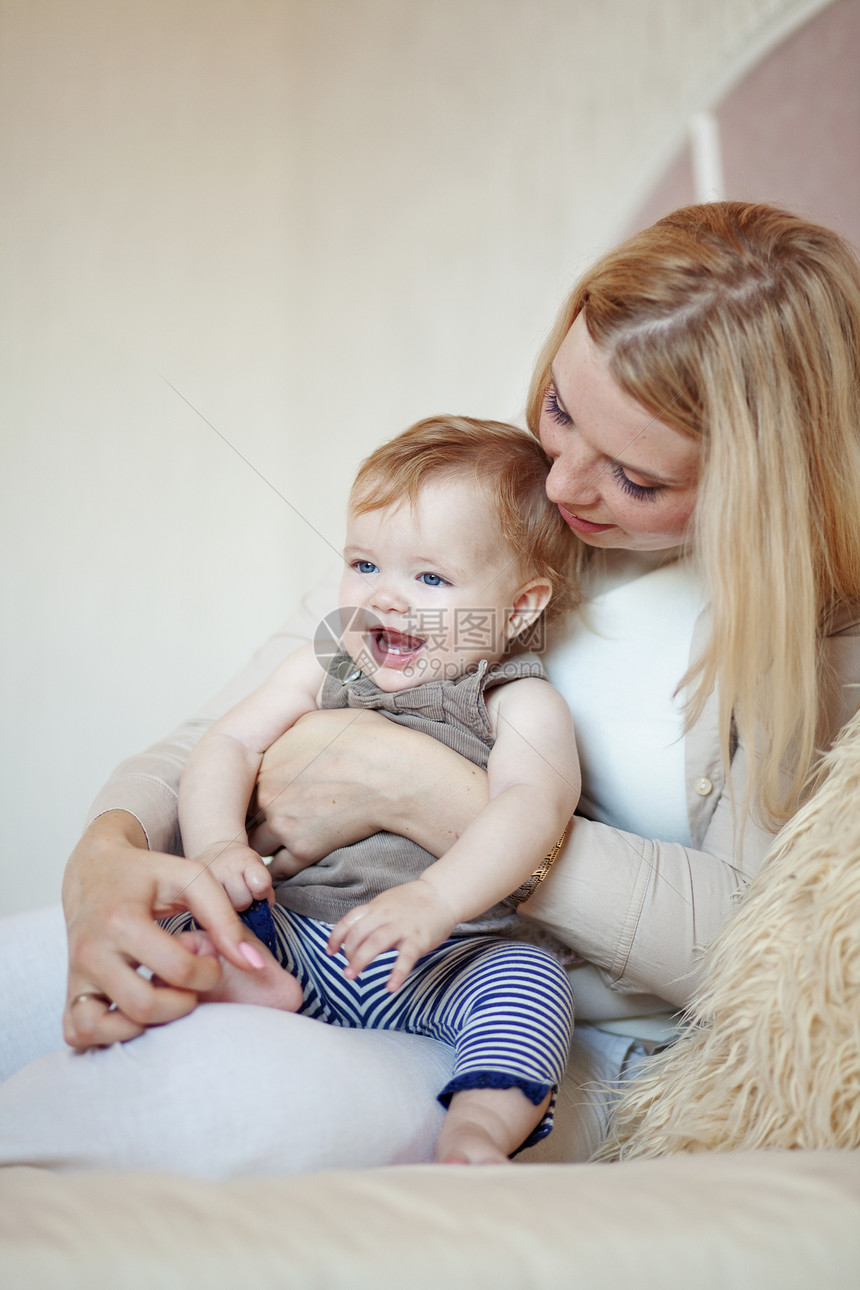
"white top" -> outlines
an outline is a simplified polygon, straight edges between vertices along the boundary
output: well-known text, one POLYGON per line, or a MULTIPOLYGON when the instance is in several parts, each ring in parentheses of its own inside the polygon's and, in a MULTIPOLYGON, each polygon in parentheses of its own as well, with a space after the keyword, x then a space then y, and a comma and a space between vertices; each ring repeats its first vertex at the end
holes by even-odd
POLYGON ((702 585, 690 561, 628 552, 610 552, 595 582, 593 596, 564 627, 564 639, 551 643, 544 660, 549 677, 571 706, 582 764, 584 815, 644 837, 691 845, 686 799, 683 730, 683 694, 674 693, 689 664, 693 628, 703 606, 702 585))
MULTIPOLYGON (((693 629, 703 607, 703 588, 692 561, 663 553, 608 552, 597 561, 589 599, 563 627, 559 640, 551 641, 543 660, 549 677, 570 704, 582 766, 583 790, 580 813, 642 837, 691 845, 686 797, 683 722, 684 693, 675 691, 689 665, 693 629)), ((578 1014, 605 1029, 633 1037, 665 1041, 674 1034, 672 1013, 650 1013, 654 1003, 613 994, 596 969, 586 964, 571 974, 578 1014)))

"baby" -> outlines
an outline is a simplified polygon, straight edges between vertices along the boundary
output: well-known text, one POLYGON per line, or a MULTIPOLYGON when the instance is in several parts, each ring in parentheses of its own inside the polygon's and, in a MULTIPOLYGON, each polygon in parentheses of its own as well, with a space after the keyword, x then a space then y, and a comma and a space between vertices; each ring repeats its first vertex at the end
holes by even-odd
MULTIPOLYGON (((325 661, 311 644, 288 656, 264 685, 221 718, 202 738, 188 761, 180 787, 180 820, 185 852, 211 867, 237 910, 274 897, 270 871, 247 843, 246 814, 264 750, 300 717, 316 708, 369 708, 437 738, 487 771, 490 801, 440 860, 405 838, 384 832, 339 850, 278 885, 272 910, 274 959, 252 947, 259 970, 227 975, 218 997, 297 1010, 333 1024, 403 1029, 447 1042, 455 1048, 454 1075, 438 1097, 448 1109, 436 1148, 436 1160, 471 1163, 499 1162, 551 1131, 553 1098, 565 1065, 572 1022, 570 985, 555 956, 516 937, 524 928, 511 909, 544 875, 579 798, 579 770, 569 709, 535 660, 515 650, 548 608, 559 615, 572 599, 570 533, 543 491, 548 462, 536 440, 512 426, 444 416, 419 423, 376 451, 362 464, 350 494, 340 604, 342 651, 325 661)), ((186 932, 198 952, 215 952, 204 932, 186 932)))

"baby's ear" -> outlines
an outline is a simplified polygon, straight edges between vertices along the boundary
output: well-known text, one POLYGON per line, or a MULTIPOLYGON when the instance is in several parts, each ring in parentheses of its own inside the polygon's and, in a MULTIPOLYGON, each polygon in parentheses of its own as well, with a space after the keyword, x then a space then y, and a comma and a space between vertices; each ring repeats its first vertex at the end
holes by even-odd
POLYGON ((515 596, 513 606, 509 614, 506 626, 506 641, 513 641, 534 623, 546 607, 552 595, 552 585, 544 580, 535 579, 519 589, 515 596))

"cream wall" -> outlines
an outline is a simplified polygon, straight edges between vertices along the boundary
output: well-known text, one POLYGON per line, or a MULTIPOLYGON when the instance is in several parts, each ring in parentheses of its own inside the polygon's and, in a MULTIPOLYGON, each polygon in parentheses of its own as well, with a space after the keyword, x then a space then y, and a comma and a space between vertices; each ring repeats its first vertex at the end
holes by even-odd
POLYGON ((785 32, 823 5, 783 0, 133 0, 0 0, 0 140, 3 173, 0 305, 2 311, 3 739, 0 913, 36 906, 56 897, 62 865, 95 789, 116 760, 164 732, 220 684, 333 560, 346 488, 355 464, 372 445, 418 417, 440 409, 515 418, 522 406, 531 360, 560 297, 575 273, 622 230, 683 134, 690 112, 707 104, 785 32))

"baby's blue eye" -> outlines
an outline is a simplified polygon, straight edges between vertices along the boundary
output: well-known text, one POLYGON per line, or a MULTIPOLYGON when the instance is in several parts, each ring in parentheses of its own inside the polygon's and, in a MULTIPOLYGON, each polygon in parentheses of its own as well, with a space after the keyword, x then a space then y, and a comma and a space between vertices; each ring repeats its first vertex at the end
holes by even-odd
POLYGON ((435 587, 450 585, 440 575, 431 572, 427 572, 419 575, 419 580, 428 586, 435 587))
POLYGON ((378 571, 376 565, 372 562, 368 560, 360 560, 355 562, 355 567, 358 572, 362 574, 371 574, 378 571))

